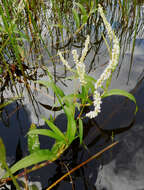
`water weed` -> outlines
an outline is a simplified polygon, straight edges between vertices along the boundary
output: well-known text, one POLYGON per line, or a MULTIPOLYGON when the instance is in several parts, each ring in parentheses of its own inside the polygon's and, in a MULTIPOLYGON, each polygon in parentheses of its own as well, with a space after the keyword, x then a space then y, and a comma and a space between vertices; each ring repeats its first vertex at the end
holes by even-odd
MULTIPOLYGON (((119 62, 120 46, 120 41, 109 22, 108 22, 101 5, 99 3, 97 9, 97 0, 95 4, 89 1, 83 1, 83 3, 72 3, 73 7, 72 12, 74 18, 75 24, 70 24, 64 14, 66 5, 67 7, 69 2, 65 1, 63 3, 52 0, 50 5, 49 5, 54 12, 54 19, 51 24, 50 19, 46 19, 48 17, 52 17, 52 14, 47 15, 45 2, 41 1, 36 5, 35 1, 30 2, 22 0, 17 8, 10 12, 7 5, 3 1, 0 4, 0 12, 2 15, 3 24, 4 26, 2 40, 3 44, 0 50, 0 57, 2 60, 2 65, 0 68, 0 74, 5 79, 0 81, 2 84, 1 94, 11 81, 15 88, 17 94, 21 94, 17 89, 17 83, 23 83, 30 94, 30 90, 29 80, 33 81, 35 85, 39 84, 48 89, 52 89, 56 97, 55 104, 60 105, 60 108, 67 117, 67 126, 66 131, 61 131, 54 123, 55 118, 43 118, 48 128, 46 129, 38 129, 36 125, 32 124, 27 135, 28 141, 28 147, 29 155, 23 158, 13 165, 10 169, 6 166, 5 151, 2 147, 0 154, 2 154, 0 161, 5 167, 7 171, 0 181, 4 182, 11 178, 18 190, 17 183, 13 177, 14 173, 22 169, 35 165, 35 166, 30 169, 26 169, 26 173, 33 171, 53 162, 59 158, 75 139, 79 139, 81 146, 83 142, 83 119, 87 117, 90 119, 97 117, 100 112, 103 99, 108 96, 117 95, 125 96, 136 104, 135 114, 137 111, 137 106, 136 101, 133 95, 121 89, 108 89, 111 82, 113 72, 114 72, 119 62), (88 53, 91 42, 91 38, 87 30, 89 21, 91 21, 90 16, 96 13, 102 20, 106 29, 109 38, 109 42, 104 37, 109 53, 109 60, 108 64, 98 79, 93 78, 87 74, 85 59, 88 53), (38 17, 41 13, 41 9, 44 10, 42 19, 43 17, 47 20, 45 25, 51 37, 52 45, 54 40, 53 36, 57 32, 59 37, 55 43, 56 57, 58 57, 70 74, 69 79, 78 81, 79 85, 71 94, 66 94, 56 83, 55 76, 50 73, 49 69, 42 61, 41 47, 45 48, 46 52, 55 68, 54 56, 49 51, 50 45, 45 43, 44 35, 41 31, 40 19, 38 17), (65 44, 65 33, 67 32, 69 37, 67 38, 71 41, 74 40, 74 35, 78 35, 84 28, 87 23, 84 36, 85 42, 80 55, 76 49, 68 52, 73 56, 74 68, 69 64, 62 51, 56 51, 59 49, 65 49, 69 44, 65 44), (53 146, 49 149, 41 149, 40 147, 39 134, 55 140, 53 146), (48 80, 37 80, 37 76, 36 76, 38 68, 45 69, 44 71, 47 76, 48 80), (29 43, 28 52, 24 51, 24 44, 26 40, 29 43), (17 22, 24 22, 26 26, 21 28, 16 25, 17 22), (85 113, 85 108, 89 108, 93 105, 93 110, 85 113), (31 52, 31 56, 28 60, 26 56, 31 52), (22 20, 18 16, 23 15, 22 20), (73 27, 74 33, 70 32, 73 27), (76 110, 78 110, 78 114, 76 117, 76 110), (35 5, 39 9, 35 10, 35 5), (81 11, 81 16, 77 13, 81 11), (65 26, 62 22, 64 18, 65 26), (38 165, 36 165, 41 162, 45 162, 38 165), (12 56, 12 60, 8 59, 12 56), (6 49, 10 50, 7 53, 6 49), (4 6, 5 11, 2 10, 4 6), (52 30, 55 31, 53 35, 52 30), (93 95, 93 101, 91 98, 93 95)), ((9 104, 12 101, 8 101, 7 103, 2 104, 0 108, 2 108, 9 104)), ((14 6, 12 1, 8 0, 12 6, 14 6)), ((17 97, 16 97, 11 100, 14 101, 17 97)), ((55 111, 52 106, 51 110, 55 111)), ((4 146, 0 141, 0 145, 4 146)))

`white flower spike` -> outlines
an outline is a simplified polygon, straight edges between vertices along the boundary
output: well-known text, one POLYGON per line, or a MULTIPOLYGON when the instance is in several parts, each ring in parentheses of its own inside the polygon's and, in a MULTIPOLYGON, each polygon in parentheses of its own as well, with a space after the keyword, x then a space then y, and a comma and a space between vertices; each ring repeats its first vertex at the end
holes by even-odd
POLYGON ((101 97, 98 91, 98 87, 99 88, 102 86, 103 82, 109 78, 116 67, 118 63, 119 55, 120 51, 119 42, 118 38, 116 37, 111 27, 111 26, 106 19, 105 15, 104 14, 103 10, 100 4, 98 6, 98 10, 102 18, 106 28, 107 29, 110 40, 114 39, 113 40, 113 46, 111 58, 108 65, 105 69, 103 73, 102 73, 100 77, 95 84, 94 100, 93 105, 94 103, 94 110, 86 114, 87 117, 92 118, 96 117, 100 111, 100 107, 102 102, 101 99, 101 97))

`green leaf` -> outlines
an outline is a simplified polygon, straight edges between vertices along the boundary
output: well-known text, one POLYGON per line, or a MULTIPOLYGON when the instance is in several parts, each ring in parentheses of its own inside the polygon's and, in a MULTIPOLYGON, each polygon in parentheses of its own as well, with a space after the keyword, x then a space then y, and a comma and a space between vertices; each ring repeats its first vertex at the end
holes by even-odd
POLYGON ((87 21, 88 20, 88 16, 86 15, 82 15, 82 22, 84 25, 87 21))
POLYGON ((68 119, 68 129, 67 127, 68 131, 67 135, 69 136, 67 136, 69 143, 70 145, 72 142, 75 138, 76 130, 77 130, 76 126, 76 122, 75 122, 74 118, 70 117, 68 119))
MULTIPOLYGON (((40 150, 40 145, 39 138, 37 134, 29 134, 28 137, 28 149, 30 153, 36 152, 36 151, 40 150)), ((28 131, 32 131, 36 129, 36 125, 32 123, 30 127, 30 130, 28 131)))
MULTIPOLYGON (((10 170, 12 174, 19 170, 33 165, 43 161, 54 161, 56 157, 57 156, 50 151, 51 150, 45 149, 45 150, 43 149, 41 150, 40 150, 29 155, 19 161, 10 168, 10 170)), ((8 173, 5 173, 7 174, 3 177, 8 177, 8 173)))
POLYGON ((86 74, 85 73, 85 77, 88 82, 91 82, 96 83, 97 80, 91 76, 90 76, 86 74))
POLYGON ((76 23, 76 27, 79 28, 80 26, 80 20, 78 14, 75 9, 72 9, 73 15, 74 15, 74 19, 76 23))
POLYGON ((3 165, 6 161, 6 154, 5 147, 3 143, 3 141, 0 137, 0 161, 3 165))
POLYGON ((82 96, 82 100, 86 98, 87 95, 85 86, 82 86, 82 94, 81 92, 82 96))
POLYGON ((57 140, 62 140, 62 137, 57 135, 57 134, 52 131, 48 129, 36 129, 31 131, 30 132, 29 130, 28 135, 43 135, 48 136, 57 140))
POLYGON ((77 97, 77 94, 70 94, 65 96, 62 98, 62 99, 65 105, 66 103, 67 107, 68 105, 72 105, 74 103, 74 99, 75 101, 77 97))
POLYGON ((84 86, 82 86, 81 99, 82 104, 85 104, 87 102, 89 89, 87 85, 87 84, 84 86))
MULTIPOLYGON (((29 186, 29 189, 32 190, 39 190, 39 186, 38 188, 36 184, 33 184, 29 186)), ((24 187, 25 187, 25 186, 24 185, 24 187)))
POLYGON ((135 97, 131 94, 124 90, 118 89, 113 89, 105 93, 102 97, 103 98, 114 95, 119 95, 127 97, 129 99, 134 102, 136 106, 135 113, 135 115, 138 110, 138 108, 135 97))
POLYGON ((66 136, 69 142, 70 145, 71 143, 75 138, 76 130, 77 129, 76 126, 76 122, 74 118, 75 111, 74 107, 75 108, 72 104, 71 106, 66 106, 65 109, 65 114, 66 112, 68 122, 67 123, 67 129, 66 136))
POLYGON ((81 119, 79 117, 79 132, 80 144, 82 144, 83 134, 83 123, 81 119))
POLYGON ((56 154, 57 158, 60 156, 60 153, 61 155, 68 146, 68 144, 66 144, 62 141, 56 141, 51 150, 52 153, 55 154, 56 154))
POLYGON ((88 88, 88 92, 90 88, 92 92, 92 94, 93 94, 95 90, 95 86, 94 86, 97 80, 92 77, 85 74, 85 78, 87 83, 85 87, 87 90, 88 88))
POLYGON ((41 84, 47 87, 47 88, 50 87, 52 88, 58 98, 60 95, 60 97, 64 97, 65 95, 62 89, 57 86, 52 80, 50 81, 46 81, 38 80, 37 83, 41 84))
POLYGON ((4 73, 3 72, 3 70, 0 66, 0 74, 4 73))
POLYGON ((79 3, 75 3, 81 10, 82 14, 87 16, 87 12, 83 5, 79 3))
POLYGON ((54 123, 49 120, 48 120, 45 118, 43 118, 47 124, 55 134, 59 139, 59 140, 66 141, 66 139, 64 135, 59 129, 55 124, 54 126, 54 123))

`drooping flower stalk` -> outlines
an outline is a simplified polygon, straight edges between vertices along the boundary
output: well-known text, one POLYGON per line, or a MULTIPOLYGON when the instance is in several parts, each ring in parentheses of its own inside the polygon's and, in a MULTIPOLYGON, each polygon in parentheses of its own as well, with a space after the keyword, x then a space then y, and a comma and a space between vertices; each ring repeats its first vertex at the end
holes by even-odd
POLYGON ((76 67, 77 73, 79 77, 80 83, 82 85, 86 84, 84 77, 85 71, 85 67, 84 63, 79 61, 78 58, 77 51, 75 50, 72 51, 74 61, 76 65, 76 67))
MULTIPOLYGON (((76 65, 76 70, 79 77, 80 83, 81 85, 85 85, 86 83, 85 78, 84 80, 85 71, 85 67, 84 60, 88 51, 88 47, 90 39, 90 38, 88 35, 85 42, 85 46, 82 52, 82 57, 81 55, 80 61, 78 57, 79 57, 76 50, 73 50, 72 52, 74 61, 76 65)), ((62 52, 58 52, 58 56, 59 55, 62 62, 67 68, 68 70, 72 71, 72 70, 68 64, 68 63, 63 57, 61 53, 62 52)))
POLYGON ((99 4, 98 5, 98 11, 100 14, 100 15, 102 18, 105 25, 106 29, 108 33, 108 35, 111 41, 113 39, 113 35, 114 33, 111 26, 107 20, 104 13, 102 6, 99 4))
MULTIPOLYGON (((112 73, 115 69, 118 63, 120 49, 119 45, 119 41, 117 37, 115 35, 113 31, 104 14, 103 9, 100 4, 99 6, 98 4, 98 10, 102 18, 108 33, 108 35, 111 41, 113 41, 113 45, 112 52, 110 56, 110 60, 107 67, 106 67, 104 71, 101 75, 100 77, 95 84, 94 99, 93 103, 94 105, 94 110, 86 114, 87 117, 92 118, 96 117, 101 110, 101 106, 102 102, 100 93, 98 91, 99 88, 101 87, 105 80, 106 80, 110 77, 112 73)), ((88 47, 90 39, 89 38, 91 37, 87 36, 87 38, 85 42, 85 46, 82 52, 82 55, 80 59, 79 58, 79 57, 76 50, 73 50, 72 52, 74 61, 76 65, 77 74, 78 74, 80 82, 81 85, 85 85, 86 83, 84 76, 85 74, 85 67, 84 60, 88 51, 88 47)), ((59 51, 58 56, 59 54, 60 58, 63 63, 67 68, 67 69, 72 71, 72 70, 68 64, 68 63, 63 57, 61 53, 59 51)))
POLYGON ((102 104, 100 93, 96 90, 95 89, 94 96, 94 103, 93 101, 94 105, 94 110, 89 112, 89 113, 86 114, 86 116, 90 118, 94 118, 100 113, 101 109, 101 102, 102 104))
POLYGON ((60 51, 58 51, 58 54, 63 64, 64 65, 65 65, 68 70, 71 71, 72 70, 67 61, 65 60, 60 51))
POLYGON ((85 46, 82 52, 82 55, 80 59, 80 63, 83 63, 88 51, 88 47, 90 40, 90 36, 88 34, 85 42, 85 46))
POLYGON ((110 77, 112 73, 115 69, 118 63, 119 55, 120 51, 119 42, 118 38, 116 37, 111 27, 111 26, 106 19, 105 14, 104 16, 103 10, 101 6, 102 5, 98 5, 98 10, 102 18, 106 28, 108 32, 108 35, 111 41, 112 39, 113 41, 114 46, 113 44, 112 54, 109 62, 107 67, 106 67, 104 71, 101 75, 100 77, 95 84, 94 100, 93 105, 94 103, 94 110, 86 114, 87 117, 92 118, 96 117, 100 111, 100 107, 102 102, 101 99, 100 93, 98 92, 98 88, 100 88, 105 80, 106 80, 110 77))

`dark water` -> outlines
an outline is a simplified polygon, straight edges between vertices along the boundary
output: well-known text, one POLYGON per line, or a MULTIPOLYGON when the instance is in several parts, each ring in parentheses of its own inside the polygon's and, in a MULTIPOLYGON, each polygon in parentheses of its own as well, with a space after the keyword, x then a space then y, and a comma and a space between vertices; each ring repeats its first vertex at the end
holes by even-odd
MULTIPOLYGON (((126 26, 117 6, 113 5, 107 6, 105 2, 105 6, 108 11, 107 17, 120 40, 121 49, 121 53, 119 65, 113 76, 112 83, 110 88, 116 88, 128 90, 135 96, 139 109, 136 115, 134 115, 135 105, 124 97, 114 96, 104 99, 102 106, 102 111, 96 119, 91 121, 86 119, 84 121, 84 143, 87 149, 79 145, 79 141, 74 141, 68 150, 54 163, 46 167, 34 172, 29 175, 29 181, 35 182, 39 182, 39 189, 45 189, 67 172, 66 166, 70 170, 104 148, 115 140, 119 140, 119 144, 112 149, 106 152, 98 159, 92 161, 72 174, 54 188, 58 190, 72 189, 99 190, 140 190, 144 189, 144 145, 143 147, 144 131, 143 127, 144 119, 144 65, 144 13, 143 4, 137 5, 136 10, 133 10, 133 5, 130 6, 131 16, 126 26), (138 12, 140 6, 140 16, 138 22, 138 28, 136 38, 134 38, 135 20, 133 14, 138 12), (135 47, 133 53, 132 48, 135 42, 135 47)), ((24 91, 25 98, 22 106, 20 102, 15 102, 6 107, 3 111, 0 123, 0 134, 6 147, 7 153, 7 160, 10 165, 23 156, 28 155, 27 146, 27 141, 26 134, 32 122, 43 128, 46 127, 40 116, 42 115, 48 118, 51 112, 40 106, 35 103, 39 101, 46 104, 53 105, 54 100, 49 98, 46 91, 42 90, 33 93, 36 100, 33 105, 24 91)), ((101 35, 102 30, 105 35, 105 30, 96 23, 96 18, 93 18, 95 22, 85 26, 82 33, 74 39, 66 46, 62 50, 66 48, 70 52, 65 56, 73 66, 71 50, 77 48, 78 52, 82 51, 85 34, 89 34, 91 38, 90 50, 86 59, 86 68, 90 75, 96 78, 103 72, 105 65, 109 59, 107 50, 101 35)), ((58 85, 67 93, 73 92, 75 84, 69 81, 65 82, 67 86, 64 86, 61 81, 66 75, 63 66, 59 65, 57 60, 57 67, 52 64, 48 64, 50 71, 54 73, 58 85)), ((64 131, 67 123, 65 115, 61 112, 55 112, 56 124, 60 129, 64 131)), ((41 136, 41 148, 50 148, 53 142, 52 140, 41 136)), ((54 47, 51 47, 51 53, 56 54, 58 50, 54 47)), ((9 96, 10 91, 5 91, 5 97, 9 96)), ((47 64, 47 56, 44 54, 45 63, 47 64)), ((42 79, 48 79, 45 75, 42 79)), ((61 48, 61 44, 56 48, 61 48)), ((53 95, 51 91, 48 95, 53 95)))

